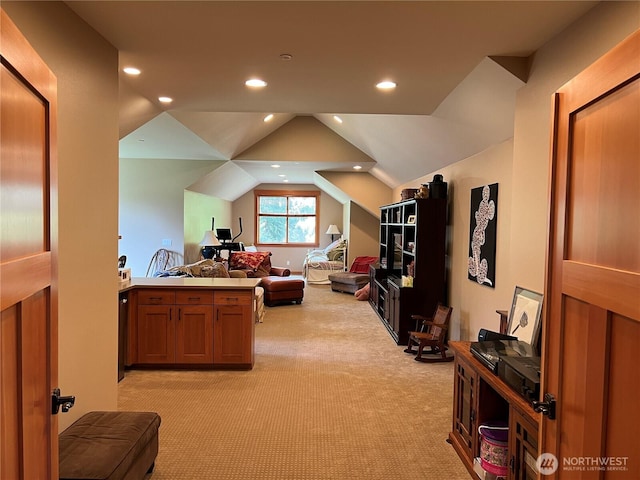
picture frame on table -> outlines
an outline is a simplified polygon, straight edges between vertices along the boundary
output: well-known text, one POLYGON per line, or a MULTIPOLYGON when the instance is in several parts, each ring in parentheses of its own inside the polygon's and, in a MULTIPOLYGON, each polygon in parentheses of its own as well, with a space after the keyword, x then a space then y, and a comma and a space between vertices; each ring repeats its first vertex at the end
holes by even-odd
POLYGON ((409 215, 407 219, 407 224, 415 224, 416 222, 416 215, 409 215))
POLYGON ((538 340, 541 327, 541 318, 543 298, 542 294, 529 290, 516 285, 514 292, 511 308, 509 313, 507 335, 517 336, 518 340, 523 341, 537 349, 538 340))

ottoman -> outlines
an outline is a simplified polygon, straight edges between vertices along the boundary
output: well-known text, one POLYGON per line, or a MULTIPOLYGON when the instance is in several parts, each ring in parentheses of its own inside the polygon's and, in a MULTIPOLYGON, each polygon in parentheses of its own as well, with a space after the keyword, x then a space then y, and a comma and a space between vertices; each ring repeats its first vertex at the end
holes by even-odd
POLYGON ((346 293, 354 293, 366 285, 370 280, 369 275, 367 274, 344 272, 337 272, 328 275, 328 277, 331 282, 331 290, 346 293))
POLYGON ((143 479, 147 473, 152 472, 158 449, 158 429, 161 421, 159 415, 153 412, 140 412, 94 411, 83 415, 59 435, 59 479, 64 480, 82 479, 105 480, 143 479))
POLYGON ((264 290, 264 303, 268 306, 274 306, 278 304, 295 302, 297 304, 301 304, 304 294, 304 280, 288 277, 267 276, 262 278, 260 285, 264 290))

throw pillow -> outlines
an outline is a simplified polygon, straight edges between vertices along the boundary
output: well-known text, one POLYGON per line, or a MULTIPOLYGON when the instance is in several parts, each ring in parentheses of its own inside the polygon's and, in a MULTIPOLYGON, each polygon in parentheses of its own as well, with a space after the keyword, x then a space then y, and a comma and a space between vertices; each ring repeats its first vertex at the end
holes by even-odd
POLYGON ((371 256, 360 256, 355 258, 348 272, 355 273, 360 273, 364 274, 369 272, 369 265, 373 263, 377 262, 378 258, 371 256))
POLYGON ((336 248, 331 250, 327 253, 327 257, 329 261, 339 261, 343 259, 344 251, 342 248, 336 248))

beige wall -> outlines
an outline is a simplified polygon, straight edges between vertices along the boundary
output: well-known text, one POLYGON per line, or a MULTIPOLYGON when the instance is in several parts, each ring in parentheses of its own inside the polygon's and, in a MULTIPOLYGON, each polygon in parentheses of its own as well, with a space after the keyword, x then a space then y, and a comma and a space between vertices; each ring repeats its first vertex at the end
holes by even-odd
POLYGON ((394 191, 398 195, 402 188, 416 187, 431 180, 434 173, 442 173, 451 188, 449 263, 449 301, 454 308, 452 338, 475 339, 480 328, 498 329, 500 321, 495 309, 508 309, 515 285, 544 292, 547 227, 551 115, 551 96, 557 89, 615 45, 640 27, 640 2, 605 2, 589 12, 581 19, 548 43, 535 54, 529 80, 517 93, 514 139, 443 169, 397 187, 394 191), (467 260, 469 240, 470 188, 490 183, 499 183, 499 198, 496 289, 483 287, 467 279, 467 260))
POLYGON ((205 231, 212 229, 212 219, 215 219, 215 228, 221 228, 229 226, 233 226, 234 235, 238 233, 237 224, 232 220, 231 213, 232 206, 231 202, 199 193, 185 190, 184 195, 184 248, 185 264, 193 263, 200 260, 201 247, 200 243, 204 236, 205 231))
POLYGON ((80 416, 90 410, 109 410, 117 408, 117 315, 118 153, 118 51, 79 19, 61 2, 24 3, 3 1, 2 6, 58 78, 59 233, 59 385, 64 395, 76 395, 76 405, 69 413, 60 416, 59 425, 62 430, 80 416))
POLYGON ((379 256, 379 217, 373 215, 356 203, 350 202, 345 210, 348 212, 348 232, 349 246, 347 267, 349 267, 355 258, 359 256, 379 256))

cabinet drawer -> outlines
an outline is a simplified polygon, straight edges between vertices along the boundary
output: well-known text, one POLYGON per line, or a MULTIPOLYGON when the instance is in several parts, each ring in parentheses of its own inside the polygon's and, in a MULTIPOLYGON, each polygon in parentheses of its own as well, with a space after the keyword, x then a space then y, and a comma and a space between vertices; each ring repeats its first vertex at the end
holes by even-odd
POLYGON ((179 305, 197 305, 212 304, 214 298, 213 291, 201 290, 179 290, 175 292, 175 303, 179 305))
POLYGON ((219 291, 214 291, 214 303, 220 305, 251 305, 252 295, 252 291, 226 290, 219 291))
POLYGON ((171 305, 175 303, 175 292, 172 290, 156 289, 158 290, 144 289, 138 292, 138 303, 146 305, 171 305))

